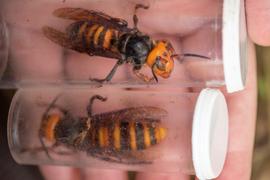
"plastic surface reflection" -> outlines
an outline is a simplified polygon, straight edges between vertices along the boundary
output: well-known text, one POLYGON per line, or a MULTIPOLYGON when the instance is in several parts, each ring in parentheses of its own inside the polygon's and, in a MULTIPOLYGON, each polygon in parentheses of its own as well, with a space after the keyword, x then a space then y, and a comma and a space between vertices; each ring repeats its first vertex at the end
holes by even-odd
POLYGON ((221 56, 221 32, 222 0, 212 2, 211 8, 206 11, 197 11, 207 7, 209 2, 206 0, 199 3, 188 3, 184 1, 135 1, 113 0, 88 1, 84 0, 78 1, 58 1, 50 2, 43 0, 36 1, 26 0, 19 1, 14 0, 2 2, 4 19, 8 26, 10 37, 10 48, 9 65, 6 69, 1 82, 1 86, 52 84, 58 83, 62 84, 73 83, 86 84, 107 81, 115 83, 130 83, 134 84, 157 83, 163 84, 168 83, 186 86, 194 86, 215 83, 223 85, 224 81, 221 56), (174 7, 181 7, 181 11, 174 7), (175 4, 172 8, 169 4, 175 4))
POLYGON ((192 172, 191 143, 191 130, 193 110, 197 95, 192 93, 186 94, 167 93, 158 91, 147 91, 143 90, 131 91, 111 88, 101 88, 89 91, 89 89, 81 90, 76 89, 65 91, 61 91, 56 89, 45 91, 41 89, 24 91, 20 90, 13 100, 9 118, 9 142, 11 151, 13 156, 17 162, 25 164, 53 164, 70 165, 83 167, 88 166, 108 168, 117 168, 129 170, 147 171, 145 170, 166 172, 177 171, 192 172))

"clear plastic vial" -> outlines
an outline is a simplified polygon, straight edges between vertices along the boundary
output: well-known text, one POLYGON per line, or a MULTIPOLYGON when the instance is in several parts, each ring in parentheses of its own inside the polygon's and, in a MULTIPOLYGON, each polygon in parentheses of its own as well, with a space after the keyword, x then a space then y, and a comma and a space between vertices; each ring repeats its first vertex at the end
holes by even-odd
MULTIPOLYGON (((95 43, 105 47, 105 39, 110 39, 102 29, 94 31, 95 37, 87 36, 86 30, 90 30, 90 24, 86 25, 85 29, 79 26, 73 30, 69 25, 78 21, 86 21, 82 17, 74 15, 67 15, 65 11, 58 10, 62 8, 81 8, 103 12, 112 17, 120 18, 127 21, 129 28, 133 28, 133 17, 135 5, 139 3, 149 6, 149 9, 138 9, 136 13, 138 18, 138 30, 150 36, 150 40, 168 40, 172 45, 175 52, 167 50, 168 56, 162 57, 162 47, 158 48, 160 52, 153 51, 151 62, 150 53, 158 43, 149 45, 145 58, 139 63, 143 64, 140 72, 153 79, 152 67, 158 79, 158 83, 154 80, 149 83, 186 87, 194 86, 207 87, 227 85, 228 92, 233 92, 244 88, 246 75, 246 50, 247 42, 244 0, 218 0, 214 1, 204 0, 197 2, 173 0, 169 1, 153 0, 143 1, 129 0, 63 0, 53 1, 39 0, 35 1, 29 0, 3 0, 1 4, 2 13, 0 42, 7 42, 7 46, 0 46, 1 74, 0 87, 23 87, 31 85, 80 84, 87 84, 96 83, 88 79, 104 79, 116 64, 116 59, 90 55, 76 51, 87 51, 82 49, 72 50, 71 46, 78 41, 78 32, 80 27, 82 37, 78 44, 84 48, 92 47, 91 43, 95 43), (68 26, 72 30, 70 34, 65 33, 68 26), (48 30, 48 27, 56 29, 58 33, 48 30), (85 37, 90 37, 89 42, 82 41, 85 37), (190 56, 190 54, 203 56, 207 58, 190 56), (9 56, 2 52, 9 50, 9 56), (161 58, 166 60, 159 64, 161 58), (156 62, 155 67, 152 62, 156 62), (74 34, 75 38, 71 39, 74 34)), ((134 63, 123 65, 119 66, 115 74, 110 82, 116 84, 146 84, 133 73, 134 63)), ((106 56, 104 51, 99 49, 101 56, 106 56)), ((99 26, 107 26, 99 21, 99 26)), ((92 54, 98 53, 96 48, 92 54)), ((115 42, 115 39, 107 42, 115 42)))
POLYGON ((98 89, 77 88, 71 89, 22 89, 17 92, 12 101, 8 121, 8 139, 10 150, 15 161, 21 164, 40 164, 67 165, 81 167, 107 168, 153 172, 182 172, 188 174, 195 174, 201 179, 211 179, 217 177, 222 170, 227 151, 228 131, 228 115, 226 102, 220 90, 204 89, 200 93, 190 92, 170 92, 164 91, 159 88, 153 89, 123 89, 104 86, 98 89))

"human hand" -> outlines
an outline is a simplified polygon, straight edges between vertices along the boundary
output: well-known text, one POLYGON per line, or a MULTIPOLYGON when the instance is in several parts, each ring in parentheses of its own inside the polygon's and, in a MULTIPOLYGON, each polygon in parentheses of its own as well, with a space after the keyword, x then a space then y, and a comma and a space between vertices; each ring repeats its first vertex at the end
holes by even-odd
MULTIPOLYGON (((256 109, 256 82, 255 59, 254 47, 250 44, 249 53, 249 68, 247 82, 247 86, 245 90, 241 92, 227 95, 230 114, 230 140, 227 161, 223 172, 219 179, 249 179, 250 175, 252 150, 254 133, 256 109)), ((161 6, 153 6, 148 12, 139 12, 139 27, 150 33, 158 28, 162 33, 166 34, 182 32, 183 33, 194 30, 200 26, 198 23, 187 28, 183 26, 173 26, 170 20, 174 20, 192 9, 191 16, 198 16, 202 14, 210 16, 215 11, 215 7, 218 6, 218 1, 208 0, 202 1, 191 7, 186 4, 191 4, 189 0, 185 0, 179 1, 173 0, 169 2, 163 1, 161 6), (175 7, 185 7, 180 13, 175 7), (211 3, 213 7, 208 5, 211 3)), ((78 179, 82 177, 86 179, 127 179, 127 174, 124 172, 111 170, 77 169, 66 167, 60 167, 42 166, 41 170, 47 179, 55 179, 60 177, 64 179, 78 179)), ((251 38, 254 42, 260 43, 266 45, 270 43, 270 35, 267 35, 268 31, 267 23, 263 24, 263 20, 267 16, 266 11, 270 4, 265 1, 255 2, 252 0, 247 0, 248 27, 251 38)), ((52 43, 38 35, 32 35, 43 43, 43 48, 38 51, 31 52, 28 57, 24 57, 25 60, 30 59, 43 59, 48 62, 48 66, 36 69, 41 77, 50 74, 52 78, 60 76, 61 68, 62 63, 54 60, 62 58, 62 49, 56 45, 51 49, 52 43)), ((82 59, 87 59, 90 57, 76 53, 71 53, 69 58, 71 59, 67 68, 70 74, 77 76, 78 71, 75 69, 84 69, 80 73, 88 73, 90 69, 85 67, 89 67, 88 63, 82 59), (80 66, 76 65, 79 58, 83 61, 80 66)), ((182 174, 168 174, 138 173, 137 178, 142 180, 147 179, 189 179, 188 175, 182 174)), ((102 67, 99 72, 103 73, 104 69, 109 70, 114 62, 101 61, 91 68, 102 67)), ((29 27, 39 29, 45 24, 48 19, 42 21, 39 16, 38 21, 29 23, 29 27)), ((51 3, 47 10, 39 13, 49 16, 53 10, 63 6, 60 2, 56 8, 55 3, 51 3)), ((25 62, 18 63, 25 68, 33 69, 34 64, 39 62, 33 62, 29 63, 25 62)), ((59 22, 51 19, 49 21, 55 23, 56 27, 59 26, 59 22)), ((31 4, 19 6, 21 8, 28 6, 36 7, 31 4)), ((132 16, 129 14, 124 14, 129 11, 124 11, 123 17, 132 16)), ((119 3, 114 2, 115 9, 119 7, 119 3)), ((120 79, 124 72, 119 72, 118 76, 120 79)), ((69 3, 72 8, 76 3, 69 3)), ((14 33, 18 33, 15 28, 14 33)), ((38 7, 42 10, 45 8, 38 7)), ((68 3, 63 5, 68 6, 68 3)))

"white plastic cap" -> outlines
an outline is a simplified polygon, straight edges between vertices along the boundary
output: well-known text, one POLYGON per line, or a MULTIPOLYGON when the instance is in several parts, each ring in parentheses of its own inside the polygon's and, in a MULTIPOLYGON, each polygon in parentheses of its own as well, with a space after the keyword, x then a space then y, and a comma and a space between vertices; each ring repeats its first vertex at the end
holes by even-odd
POLYGON ((225 80, 228 92, 233 92, 238 91, 244 89, 246 80, 247 66, 247 35, 246 26, 245 9, 245 5, 244 0, 224 0, 223 5, 223 22, 222 43, 222 47, 224 70, 225 80))
POLYGON ((209 89, 204 89, 200 94, 197 101, 194 113, 193 121, 192 134, 192 155, 193 163, 196 175, 200 179, 211 179, 216 178, 220 174, 222 170, 224 165, 227 152, 228 136, 228 112, 227 105, 225 99, 223 95, 219 90, 209 89))

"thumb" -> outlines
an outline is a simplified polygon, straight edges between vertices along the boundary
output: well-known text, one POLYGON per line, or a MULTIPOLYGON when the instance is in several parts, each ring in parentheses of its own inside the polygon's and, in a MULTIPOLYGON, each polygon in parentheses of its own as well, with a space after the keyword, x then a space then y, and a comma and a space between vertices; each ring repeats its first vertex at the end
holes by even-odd
POLYGON ((269 46, 270 44, 270 25, 269 21, 270 17, 270 1, 268 0, 246 0, 247 18, 248 28, 249 34, 252 40, 253 41, 258 44, 264 46, 269 46))

